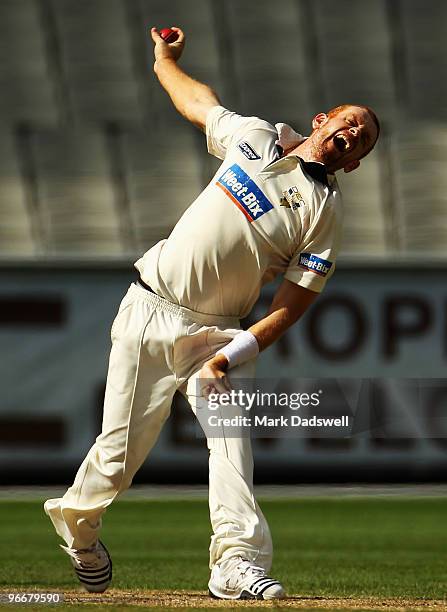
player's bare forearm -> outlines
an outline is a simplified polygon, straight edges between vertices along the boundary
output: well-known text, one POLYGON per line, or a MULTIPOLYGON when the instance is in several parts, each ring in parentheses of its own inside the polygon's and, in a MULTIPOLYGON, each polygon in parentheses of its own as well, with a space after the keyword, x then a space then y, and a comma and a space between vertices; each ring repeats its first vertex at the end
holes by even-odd
MULTIPOLYGON (((248 329, 255 337, 259 347, 260 352, 272 344, 291 326, 300 318, 314 301, 319 294, 297 285, 285 279, 275 295, 267 315, 248 329)), ((228 382, 225 375, 228 369, 228 361, 225 355, 218 353, 204 364, 201 371, 201 379, 216 381, 215 387, 218 392, 225 392, 228 382)))
POLYGON ((205 130, 206 117, 208 112, 212 107, 220 104, 217 94, 207 85, 197 81, 188 75, 178 66, 177 62, 183 52, 185 37, 182 31, 178 28, 173 28, 179 36, 176 42, 168 44, 161 38, 156 29, 152 28, 151 35, 155 44, 154 51, 155 58, 154 69, 160 83, 169 96, 177 111, 188 120, 201 129, 205 130))
POLYGON ((177 111, 184 117, 202 130, 205 128, 206 116, 210 108, 220 104, 220 102, 213 90, 208 86, 193 79, 180 69, 174 60, 167 59, 163 59, 155 63, 154 69, 161 84, 170 97, 177 111))
POLYGON ((280 308, 258 321, 249 328, 249 330, 255 337, 258 343, 260 353, 262 351, 279 339, 289 327, 295 323, 298 318, 292 317, 288 309, 280 308))
POLYGON ((275 295, 267 315, 249 328, 249 330, 256 338, 259 346, 259 350, 262 351, 273 343, 290 327, 299 320, 319 294, 309 290, 293 283, 285 279, 275 295))

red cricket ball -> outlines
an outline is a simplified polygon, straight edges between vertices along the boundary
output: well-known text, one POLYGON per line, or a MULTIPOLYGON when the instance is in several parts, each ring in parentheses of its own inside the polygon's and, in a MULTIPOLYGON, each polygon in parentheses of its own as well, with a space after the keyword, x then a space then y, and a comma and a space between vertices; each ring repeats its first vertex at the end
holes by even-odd
POLYGON ((162 28, 159 33, 162 38, 168 43, 172 43, 176 41, 178 38, 178 34, 170 28, 162 28))

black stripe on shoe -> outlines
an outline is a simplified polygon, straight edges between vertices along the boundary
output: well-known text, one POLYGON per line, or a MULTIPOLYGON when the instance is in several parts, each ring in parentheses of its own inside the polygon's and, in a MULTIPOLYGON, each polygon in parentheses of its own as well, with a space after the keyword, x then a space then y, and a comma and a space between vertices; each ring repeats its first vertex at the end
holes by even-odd
POLYGON ((87 579, 82 577, 79 577, 80 582, 84 584, 97 586, 97 585, 106 583, 110 581, 111 576, 112 575, 108 574, 107 575, 100 578, 91 579, 87 579))
POLYGON ((75 570, 79 578, 80 579, 93 580, 102 579, 110 575, 111 572, 109 567, 105 571, 99 572, 96 574, 82 574, 84 573, 77 571, 79 570, 75 570))
POLYGON ((274 582, 272 579, 267 577, 257 581, 254 583, 250 585, 250 590, 257 594, 263 586, 272 582, 274 582))
POLYGON ((90 568, 76 567, 74 568, 76 572, 80 572, 88 574, 92 574, 96 572, 100 572, 111 569, 110 568, 110 564, 107 564, 100 568, 90 568))
POLYGON ((272 586, 278 585, 281 586, 279 582, 274 580, 272 580, 267 584, 262 586, 260 590, 258 590, 257 594, 258 596, 263 594, 265 591, 266 590, 272 586))
POLYGON ((250 587, 251 588, 252 588, 259 583, 269 578, 265 576, 260 578, 259 578, 252 583, 250 587))

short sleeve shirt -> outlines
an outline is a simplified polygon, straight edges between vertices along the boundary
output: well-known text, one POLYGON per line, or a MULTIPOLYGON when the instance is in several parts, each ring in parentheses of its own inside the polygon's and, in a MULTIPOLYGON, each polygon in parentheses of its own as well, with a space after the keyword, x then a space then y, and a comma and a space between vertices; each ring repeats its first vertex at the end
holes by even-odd
POLYGON ((208 151, 223 161, 210 183, 184 213, 168 238, 155 245, 135 264, 143 279, 157 293, 168 300, 196 311, 210 314, 243 317, 248 314, 259 296, 262 286, 282 274, 290 281, 313 291, 320 292, 333 272, 340 239, 342 212, 340 193, 335 177, 327 176, 322 165, 305 163, 295 155, 280 157, 276 143, 278 133, 273 125, 256 117, 243 117, 217 105, 208 112, 206 125, 208 151))

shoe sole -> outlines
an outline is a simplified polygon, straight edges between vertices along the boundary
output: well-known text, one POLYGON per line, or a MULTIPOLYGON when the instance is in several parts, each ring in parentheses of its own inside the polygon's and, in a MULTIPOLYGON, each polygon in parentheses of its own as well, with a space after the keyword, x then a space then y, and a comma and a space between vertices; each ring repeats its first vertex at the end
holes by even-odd
POLYGON ((246 590, 242 591, 238 597, 225 597, 217 595, 211 591, 209 587, 208 592, 210 597, 214 599, 221 600, 256 600, 269 601, 273 601, 277 599, 283 599, 284 596, 276 598, 267 598, 267 599, 263 597, 262 593, 258 595, 253 594, 246 590))

